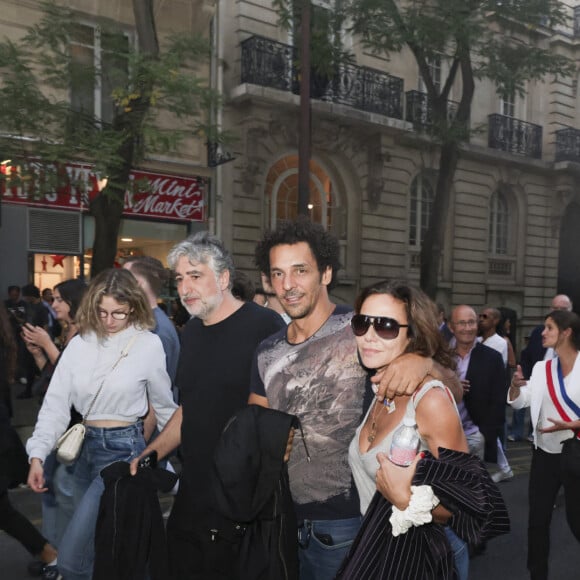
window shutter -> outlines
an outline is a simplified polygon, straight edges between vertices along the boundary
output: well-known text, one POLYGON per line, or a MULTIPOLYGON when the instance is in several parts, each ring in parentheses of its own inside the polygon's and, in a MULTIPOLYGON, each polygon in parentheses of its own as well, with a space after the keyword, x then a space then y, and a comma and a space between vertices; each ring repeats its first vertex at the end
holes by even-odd
POLYGON ((82 217, 81 213, 28 208, 28 251, 37 253, 76 254, 81 254, 81 221, 82 217))

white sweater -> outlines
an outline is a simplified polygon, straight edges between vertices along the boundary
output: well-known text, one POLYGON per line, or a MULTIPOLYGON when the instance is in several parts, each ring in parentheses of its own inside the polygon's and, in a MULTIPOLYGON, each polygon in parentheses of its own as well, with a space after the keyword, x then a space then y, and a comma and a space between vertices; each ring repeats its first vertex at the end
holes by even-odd
POLYGON ((26 446, 29 457, 37 457, 43 461, 53 448, 58 438, 66 429, 70 421, 70 409, 72 405, 88 420, 114 420, 126 422, 133 422, 147 414, 149 400, 155 411, 158 425, 161 430, 177 407, 172 398, 171 381, 166 371, 165 354, 159 337, 148 331, 139 330, 131 326, 100 341, 95 334, 74 337, 64 351, 58 363, 41 407, 33 434, 26 446), (133 336, 137 336, 131 345, 127 356, 121 360, 115 369, 111 372, 113 366, 133 336), (106 379, 89 417, 85 417, 91 402, 103 379, 106 379))

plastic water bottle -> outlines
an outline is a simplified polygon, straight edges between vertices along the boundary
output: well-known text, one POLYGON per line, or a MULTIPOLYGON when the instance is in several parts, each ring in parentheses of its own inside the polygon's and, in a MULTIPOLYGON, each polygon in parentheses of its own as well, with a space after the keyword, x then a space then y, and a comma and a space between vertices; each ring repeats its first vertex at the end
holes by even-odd
POLYGON ((414 460, 418 452, 420 445, 420 438, 416 428, 416 424, 414 419, 410 417, 404 417, 403 422, 395 431, 392 438, 389 458, 393 463, 405 467, 410 465, 414 460))

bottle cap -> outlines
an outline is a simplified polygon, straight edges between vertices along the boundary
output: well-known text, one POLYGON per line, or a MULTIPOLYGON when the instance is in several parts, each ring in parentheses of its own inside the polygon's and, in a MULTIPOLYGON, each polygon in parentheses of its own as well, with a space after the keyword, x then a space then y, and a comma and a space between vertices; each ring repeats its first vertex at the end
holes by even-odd
POLYGON ((415 419, 411 417, 407 416, 405 416, 403 420, 403 425, 404 425, 408 427, 415 427, 416 425, 415 419))

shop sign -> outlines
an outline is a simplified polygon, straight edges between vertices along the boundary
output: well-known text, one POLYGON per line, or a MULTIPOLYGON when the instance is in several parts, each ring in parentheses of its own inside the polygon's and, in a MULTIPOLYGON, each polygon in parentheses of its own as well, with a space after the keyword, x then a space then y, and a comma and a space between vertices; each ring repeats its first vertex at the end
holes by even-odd
MULTIPOLYGON (((80 164, 69 164, 59 167, 52 165, 47 166, 31 163, 33 177, 27 180, 14 179, 15 185, 11 185, 9 176, 1 181, 2 202, 57 209, 88 211, 89 201, 95 198, 106 184, 106 180, 94 173, 91 166, 80 164), (47 172, 59 186, 52 188, 40 188, 39 184, 47 181, 47 172)), ((125 193, 123 216, 128 217, 138 217, 155 218, 163 220, 198 221, 205 221, 205 204, 206 180, 200 177, 185 177, 139 170, 132 170, 129 179, 129 185, 125 193)), ((1 164, 0 172, 6 176, 18 174, 18 167, 1 164)))

